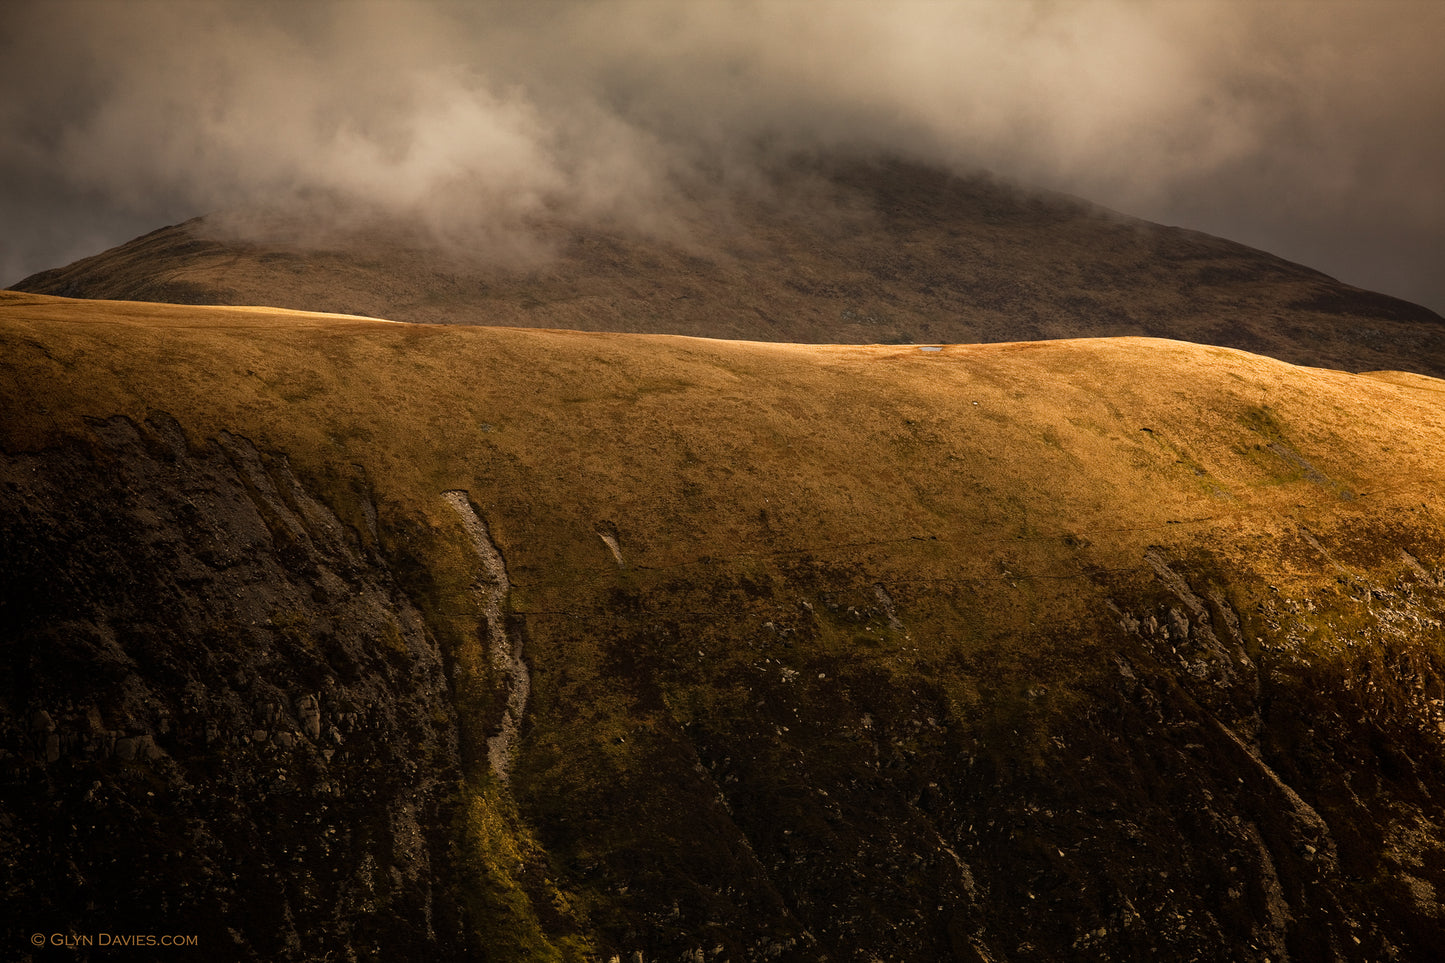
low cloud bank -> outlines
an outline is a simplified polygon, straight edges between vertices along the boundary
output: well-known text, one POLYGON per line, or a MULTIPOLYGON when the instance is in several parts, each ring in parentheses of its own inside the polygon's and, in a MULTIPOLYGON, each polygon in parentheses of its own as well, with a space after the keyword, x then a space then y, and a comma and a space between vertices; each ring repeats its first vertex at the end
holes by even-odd
POLYGON ((755 182, 760 165, 795 152, 887 153, 1068 191, 1135 215, 1215 232, 1445 310, 1445 60, 1445 5, 1432 2, 1039 2, 562 2, 541 4, 173 2, 46 2, 12 4, 0 50, 0 224, 0 281, 9 282, 172 221, 212 211, 314 211, 320 233, 377 218, 402 219, 436 240, 503 260, 537 254, 536 223, 606 223, 629 230, 679 233, 709 190, 755 182))

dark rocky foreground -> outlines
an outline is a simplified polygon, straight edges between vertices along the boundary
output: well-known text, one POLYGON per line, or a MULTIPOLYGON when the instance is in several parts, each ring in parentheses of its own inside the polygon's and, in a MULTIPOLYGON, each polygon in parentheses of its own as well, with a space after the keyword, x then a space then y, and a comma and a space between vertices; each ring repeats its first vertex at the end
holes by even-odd
POLYGON ((1154 549, 1134 574, 1087 573, 1082 610, 1056 597, 1018 638, 977 625, 963 586, 879 576, 868 559, 842 568, 799 557, 776 569, 741 572, 707 564, 613 596, 604 608, 514 616, 533 678, 509 792, 519 818, 479 865, 458 848, 463 771, 483 754, 459 726, 452 656, 415 593, 427 583, 377 532, 349 529, 273 454, 227 433, 193 450, 170 419, 156 414, 142 427, 121 418, 92 422, 93 438, 0 458, 0 647, 0 867, 6 957, 26 959, 29 933, 196 933, 200 953, 215 959, 1032 960, 1427 960, 1445 938, 1439 893, 1445 892, 1445 542, 1428 522, 1406 518, 1298 537, 1300 557, 1348 559, 1352 569, 1306 595, 1241 582, 1206 551, 1184 559, 1154 549), (940 627, 978 643, 905 666, 908 641, 940 627))
POLYGON ((0 877, 4 884, 5 959, 23 958, 30 933, 196 935, 202 956, 224 959, 325 959, 350 948, 365 958, 457 958, 462 943, 456 902, 441 891, 451 847, 450 805, 459 776, 454 714, 440 652, 384 562, 297 483, 283 459, 264 457, 243 438, 228 435, 190 452, 176 424, 159 415, 142 429, 121 418, 94 424, 96 443, 0 459, 0 542, 4 542, 0 639, 6 671, 0 686, 0 877))

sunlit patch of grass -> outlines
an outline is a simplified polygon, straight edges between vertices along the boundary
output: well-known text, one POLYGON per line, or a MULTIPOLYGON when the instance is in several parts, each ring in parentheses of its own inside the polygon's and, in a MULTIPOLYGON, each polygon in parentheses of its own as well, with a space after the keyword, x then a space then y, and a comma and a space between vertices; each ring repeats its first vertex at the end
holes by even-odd
POLYGON ((489 779, 469 779, 462 787, 457 829, 455 892, 479 943, 474 949, 482 959, 500 961, 542 961, 546 963, 580 963, 596 959, 596 950, 581 930, 586 921, 578 918, 573 898, 551 879, 546 856, 521 820, 509 795, 489 779))

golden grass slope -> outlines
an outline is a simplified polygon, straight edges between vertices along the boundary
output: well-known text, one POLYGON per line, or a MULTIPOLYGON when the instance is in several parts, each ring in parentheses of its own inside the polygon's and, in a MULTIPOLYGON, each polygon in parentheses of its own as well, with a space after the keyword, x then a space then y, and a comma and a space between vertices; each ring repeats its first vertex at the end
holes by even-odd
POLYGON ((647 571, 754 553, 866 557, 870 546, 887 545, 890 564, 907 564, 918 578, 1067 578, 1082 566, 1137 567, 1146 545, 1218 540, 1248 566, 1283 571, 1269 536, 1362 513, 1438 510, 1445 438, 1438 382, 1416 376, 1392 380, 1301 368, 1227 349, 1133 338, 946 347, 786 345, 653 336, 412 325, 271 310, 79 301, 6 293, 0 296, 5 444, 9 449, 42 447, 59 433, 85 433, 83 418, 170 411, 197 442, 226 429, 280 453, 334 496, 342 517, 361 518, 345 493, 371 486, 384 509, 454 528, 439 493, 469 490, 508 556, 520 606, 557 607, 580 583, 620 577, 598 525, 614 530, 628 568, 647 571))

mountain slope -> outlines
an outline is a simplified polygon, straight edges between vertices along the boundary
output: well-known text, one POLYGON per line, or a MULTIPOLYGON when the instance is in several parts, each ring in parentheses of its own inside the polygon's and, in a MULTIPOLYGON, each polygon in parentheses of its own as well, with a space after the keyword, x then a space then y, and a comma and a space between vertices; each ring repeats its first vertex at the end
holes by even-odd
POLYGON ((1409 375, 1354 376, 1179 342, 1128 338, 947 347, 790 345, 560 331, 413 325, 276 311, 79 301, 7 293, 0 300, 4 645, 3 749, 6 930, 74 928, 73 898, 113 899, 116 826, 145 826, 123 857, 136 871, 122 912, 195 933, 219 956, 538 959, 1151 959, 1420 958, 1444 936, 1437 893, 1444 887, 1445 543, 1440 382, 1409 375), (41 838, 65 870, 37 885, 29 847, 41 838), (233 824, 208 799, 257 798, 233 824))
POLYGON ((550 224, 536 228, 554 255, 526 267, 487 267, 489 253, 437 245, 396 226, 339 233, 295 218, 262 232, 272 238, 316 236, 310 245, 235 240, 222 216, 165 228, 110 251, 24 280, 16 289, 64 296, 229 305, 260 304, 416 321, 635 332, 805 343, 991 342, 1098 336, 1153 336, 1235 347, 1297 363, 1356 371, 1390 369, 1445 375, 1445 321, 1425 308, 1340 283, 1310 269, 1219 238, 1127 218, 1060 195, 1026 191, 982 176, 961 179, 928 168, 893 163, 798 166, 775 174, 773 182, 717 200, 696 202, 653 236, 550 224))

